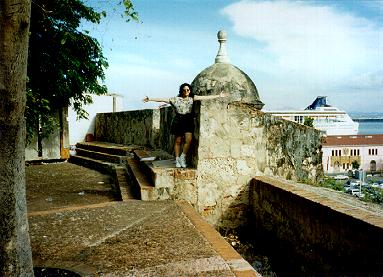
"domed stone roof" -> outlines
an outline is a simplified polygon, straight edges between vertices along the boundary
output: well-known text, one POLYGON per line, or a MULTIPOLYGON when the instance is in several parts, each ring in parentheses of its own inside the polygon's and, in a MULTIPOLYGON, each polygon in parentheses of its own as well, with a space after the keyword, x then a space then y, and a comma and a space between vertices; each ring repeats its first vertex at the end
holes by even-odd
POLYGON ((220 46, 214 65, 208 67, 196 76, 192 83, 193 93, 197 95, 217 95, 222 91, 228 93, 230 102, 238 101, 246 103, 250 103, 255 105, 257 109, 261 110, 264 104, 260 101, 257 89, 250 77, 237 67, 230 64, 226 51, 226 46, 225 44, 227 36, 225 31, 219 31, 217 35, 220 46))

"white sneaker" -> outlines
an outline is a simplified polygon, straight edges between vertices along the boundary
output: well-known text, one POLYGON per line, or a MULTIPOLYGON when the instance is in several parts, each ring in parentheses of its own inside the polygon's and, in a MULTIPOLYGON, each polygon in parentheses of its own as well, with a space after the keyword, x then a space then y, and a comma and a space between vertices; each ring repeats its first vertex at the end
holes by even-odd
POLYGON ((181 168, 180 158, 178 157, 176 157, 176 168, 181 168))
POLYGON ((179 158, 179 162, 181 166, 181 167, 186 168, 187 166, 186 161, 186 157, 184 153, 183 152, 179 158))

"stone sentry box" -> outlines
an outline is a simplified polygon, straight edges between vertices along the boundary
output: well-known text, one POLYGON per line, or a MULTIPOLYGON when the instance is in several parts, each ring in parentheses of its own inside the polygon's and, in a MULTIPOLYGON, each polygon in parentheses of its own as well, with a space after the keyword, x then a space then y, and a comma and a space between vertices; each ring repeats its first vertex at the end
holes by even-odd
POLYGON ((315 180, 322 173, 320 143, 320 135, 317 130, 273 117, 258 110, 251 104, 210 100, 198 103, 196 111, 197 125, 195 134, 196 142, 193 157, 193 161, 198 173, 197 179, 198 211, 211 223, 220 228, 235 228, 245 223, 245 214, 248 208, 249 200, 248 193, 250 180, 256 176, 278 176, 285 179, 298 180, 315 180))
POLYGON ((257 88, 247 74, 229 63, 225 44, 227 36, 223 30, 217 34, 220 46, 217 56, 213 65, 203 70, 192 82, 193 91, 197 95, 216 95, 223 91, 229 95, 225 98, 201 101, 196 101, 195 108, 196 127, 194 135, 195 141, 192 151, 192 164, 197 170, 197 209, 208 221, 217 227, 227 229, 235 228, 245 223, 249 200, 249 183, 252 178, 259 175, 278 176, 288 179, 297 180, 314 180, 322 173, 320 133, 315 129, 276 118, 260 111, 264 105, 260 100, 257 88))

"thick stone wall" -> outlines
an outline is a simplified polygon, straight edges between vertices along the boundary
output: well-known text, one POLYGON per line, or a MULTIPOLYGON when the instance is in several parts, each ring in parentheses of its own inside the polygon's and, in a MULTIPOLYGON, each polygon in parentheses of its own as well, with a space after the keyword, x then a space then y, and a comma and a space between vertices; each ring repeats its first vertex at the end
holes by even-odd
POLYGON ((309 179, 314 180, 323 172, 321 164, 321 152, 320 133, 316 129, 279 119, 255 109, 255 105, 236 102, 230 103, 217 99, 202 101, 196 105, 197 128, 194 135, 196 139, 193 157, 193 163, 198 172, 198 210, 209 222, 220 228, 235 228, 243 224, 249 201, 248 192, 250 180, 255 176, 261 175, 278 176, 288 179, 297 180, 309 179))
POLYGON ((96 115, 95 136, 95 140, 120 144, 129 145, 133 144, 143 146, 148 146, 154 148, 160 148, 169 152, 172 153, 174 139, 170 134, 170 130, 171 120, 173 116, 173 110, 169 107, 159 109, 150 109, 130 111, 110 113, 99 113, 96 115))
POLYGON ((145 109, 147 110, 140 110, 123 112, 109 113, 98 113, 96 117, 95 140, 130 145, 128 144, 145 145, 154 147, 158 147, 159 141, 160 115, 159 110, 145 109))
POLYGON ((383 276, 383 216, 381 208, 370 206, 349 196, 322 188, 319 188, 264 176, 253 179, 250 187, 251 213, 249 222, 252 224, 251 233, 253 237, 261 237, 265 247, 272 250, 275 259, 282 261, 283 272, 287 276, 313 276, 383 276))
POLYGON ((174 109, 171 107, 165 107, 160 109, 160 143, 159 148, 160 148, 166 151, 170 154, 174 154, 174 136, 170 134, 172 119, 174 118, 175 114, 174 109))

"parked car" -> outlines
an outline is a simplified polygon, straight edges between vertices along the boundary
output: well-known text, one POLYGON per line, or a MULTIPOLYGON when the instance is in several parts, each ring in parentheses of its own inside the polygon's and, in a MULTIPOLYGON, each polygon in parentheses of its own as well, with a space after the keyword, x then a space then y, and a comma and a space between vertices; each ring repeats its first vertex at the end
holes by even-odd
POLYGON ((347 180, 349 177, 345 175, 337 175, 333 177, 335 178, 333 179, 338 180, 347 180))
POLYGON ((349 192, 347 192, 354 196, 359 197, 361 197, 359 198, 366 196, 362 193, 361 193, 359 189, 355 188, 351 188, 349 192))
POLYGON ((372 182, 371 187, 377 188, 381 188, 381 185, 378 183, 373 183, 372 182))

